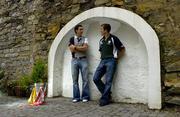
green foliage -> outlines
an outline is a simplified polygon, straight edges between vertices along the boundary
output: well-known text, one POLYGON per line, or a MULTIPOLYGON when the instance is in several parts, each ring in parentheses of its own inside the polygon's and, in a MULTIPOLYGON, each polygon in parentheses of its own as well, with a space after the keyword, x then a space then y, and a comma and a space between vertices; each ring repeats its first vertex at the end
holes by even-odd
POLYGON ((0 79, 0 91, 5 92, 7 91, 7 78, 4 78, 0 79))
POLYGON ((7 87, 10 88, 14 88, 17 84, 17 80, 8 80, 7 83, 7 87))
POLYGON ((5 92, 6 83, 7 81, 5 77, 4 76, 4 72, 3 69, 2 71, 0 67, 0 91, 5 92))
POLYGON ((44 61, 40 59, 38 60, 37 60, 33 68, 33 70, 31 76, 34 83, 42 82, 46 82, 47 80, 47 67, 44 61))
POLYGON ((17 85, 26 89, 27 88, 31 85, 33 84, 31 77, 32 76, 26 75, 22 75, 17 81, 17 85))
POLYGON ((6 90, 5 92, 7 92, 9 96, 15 96, 15 95, 14 91, 16 86, 17 86, 17 80, 8 80, 8 78, 5 82, 5 86, 6 90))
POLYGON ((4 76, 4 71, 0 69, 0 78, 1 80, 4 76))
MULTIPOLYGON (((4 78, 0 79, 0 90, 4 92, 8 92, 8 95, 14 95, 27 94, 25 93, 29 92, 31 85, 33 85, 33 83, 37 83, 42 82, 40 83, 47 82, 47 66, 45 62, 41 59, 40 59, 36 61, 33 67, 31 74, 27 75, 29 74, 24 74, 19 77, 19 78, 15 80, 11 80, 5 77, 4 78)), ((4 75, 5 74, 1 75, 0 76, 2 76, 3 77, 4 75)))

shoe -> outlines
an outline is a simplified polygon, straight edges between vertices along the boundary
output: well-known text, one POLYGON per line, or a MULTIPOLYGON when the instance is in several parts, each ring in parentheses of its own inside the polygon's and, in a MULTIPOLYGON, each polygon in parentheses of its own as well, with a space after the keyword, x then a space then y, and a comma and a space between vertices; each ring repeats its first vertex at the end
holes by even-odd
POLYGON ((82 102, 88 102, 88 100, 87 99, 83 99, 82 102))
POLYGON ((111 97, 111 93, 110 91, 109 98, 109 103, 113 103, 112 96, 111 97))
POLYGON ((73 99, 72 102, 75 103, 79 101, 77 99, 73 99))
POLYGON ((109 102, 104 103, 100 102, 99 105, 99 106, 103 107, 101 106, 105 106, 109 104, 109 102))
POLYGON ((99 106, 101 106, 101 107, 109 104, 109 101, 100 100, 99 102, 99 106))

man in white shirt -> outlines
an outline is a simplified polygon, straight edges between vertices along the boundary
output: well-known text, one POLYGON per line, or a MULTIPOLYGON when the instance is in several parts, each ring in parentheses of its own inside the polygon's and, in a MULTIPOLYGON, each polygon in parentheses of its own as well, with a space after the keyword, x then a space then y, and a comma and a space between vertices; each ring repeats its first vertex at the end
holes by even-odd
POLYGON ((81 25, 76 25, 74 29, 75 33, 75 36, 71 37, 69 41, 69 48, 72 54, 71 68, 73 81, 73 102, 77 102, 81 100, 84 102, 90 101, 88 100, 90 99, 89 92, 88 69, 88 64, 86 54, 88 47, 88 41, 86 37, 82 36, 83 34, 83 26, 81 25), (82 89, 82 96, 80 96, 79 84, 78 81, 79 71, 81 72, 83 84, 82 89))

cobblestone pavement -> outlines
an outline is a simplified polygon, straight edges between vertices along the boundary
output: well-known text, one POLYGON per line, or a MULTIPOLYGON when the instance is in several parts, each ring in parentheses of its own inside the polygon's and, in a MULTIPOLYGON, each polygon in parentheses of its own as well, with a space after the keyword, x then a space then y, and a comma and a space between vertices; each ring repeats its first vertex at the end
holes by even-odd
POLYGON ((173 107, 175 106, 170 107, 166 107, 161 110, 148 110, 147 105, 139 104, 133 104, 117 103, 113 103, 109 105, 103 107, 99 107, 98 102, 99 101, 90 101, 86 103, 81 102, 77 103, 72 103, 71 100, 72 99, 60 97, 58 98, 49 98, 46 100, 46 104, 39 106, 31 106, 27 104, 27 99, 18 98, 10 97, 0 97, 0 117, 180 117, 180 107, 173 107))

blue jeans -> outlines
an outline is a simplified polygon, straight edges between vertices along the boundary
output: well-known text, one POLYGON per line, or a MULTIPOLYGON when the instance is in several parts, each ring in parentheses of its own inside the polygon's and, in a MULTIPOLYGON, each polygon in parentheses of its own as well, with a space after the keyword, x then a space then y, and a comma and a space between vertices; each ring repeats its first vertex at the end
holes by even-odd
POLYGON ((94 75, 93 80, 99 91, 101 92, 102 96, 100 99, 101 102, 108 103, 109 101, 111 89, 113 77, 116 69, 117 63, 116 59, 112 58, 107 58, 109 59, 105 59, 101 60, 99 66, 98 66, 94 75), (101 78, 102 78, 105 73, 105 83, 102 82, 101 78))
POLYGON ((90 97, 89 94, 89 85, 88 81, 89 83, 88 78, 88 66, 87 59, 85 58, 81 59, 77 59, 73 58, 71 62, 71 67, 73 82, 73 99, 77 99, 78 101, 82 98, 83 99, 87 99, 88 101, 90 97), (80 98, 79 82, 78 84, 79 75, 79 71, 81 72, 82 80, 83 81, 82 88, 82 95, 80 98))

